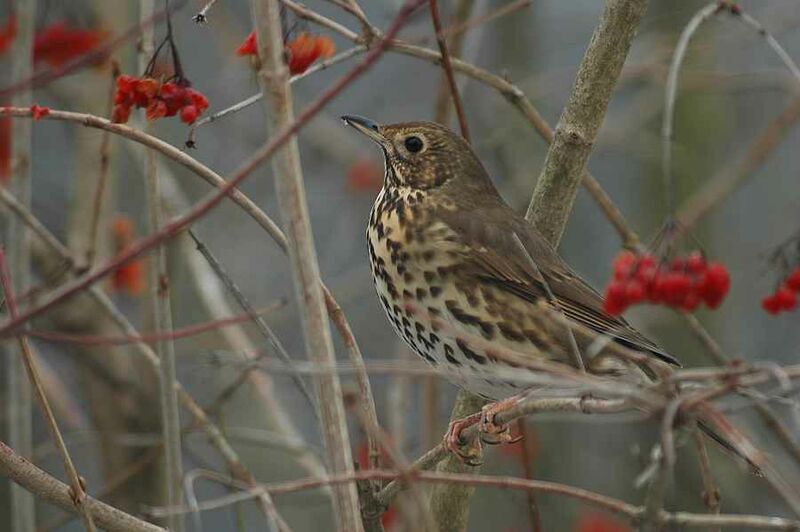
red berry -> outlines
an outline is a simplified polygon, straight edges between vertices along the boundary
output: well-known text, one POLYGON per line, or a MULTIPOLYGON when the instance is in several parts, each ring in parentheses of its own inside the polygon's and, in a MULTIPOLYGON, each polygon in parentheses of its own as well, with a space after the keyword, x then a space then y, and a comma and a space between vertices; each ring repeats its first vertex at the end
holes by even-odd
POLYGON ((762 299, 761 305, 764 310, 771 315, 776 315, 781 312, 781 307, 775 295, 771 295, 762 299))
POLYGON ((708 307, 713 309, 719 306, 729 290, 730 286, 730 276, 725 266, 719 263, 710 263, 708 266, 701 283, 700 294, 708 307))
POLYGON ((695 310, 699 305, 701 301, 700 297, 696 291, 690 291, 686 296, 680 305, 681 309, 687 312, 691 312, 695 310))
POLYGON ((146 109, 146 118, 149 120, 156 120, 165 116, 167 111, 166 104, 162 100, 154 99, 148 105, 146 109))
POLYGON ((182 108, 180 112, 180 117, 181 121, 187 124, 192 124, 197 118, 199 113, 197 109, 194 105, 189 105, 182 108))
POLYGON ((800 267, 798 267, 786 278, 786 286, 795 292, 800 292, 800 267))
POLYGON ((689 272, 695 274, 699 274, 704 272, 706 268, 706 262, 702 254, 698 251, 693 251, 689 256, 686 261, 686 266, 689 272))
POLYGON ((629 280, 625 285, 625 299, 631 304, 635 304, 641 302, 644 298, 645 294, 645 290, 643 284, 635 280, 629 280))
POLYGON ((628 305, 626 298, 626 289, 625 284, 617 281, 613 281, 606 287, 606 298, 604 304, 605 311, 612 315, 617 315, 622 313, 628 305))
POLYGON ((193 105, 197 108, 199 114, 201 113, 210 106, 207 98, 203 94, 195 90, 191 89, 186 89, 186 94, 189 99, 193 105))
POLYGON ((797 306, 797 296, 794 291, 793 291, 786 286, 781 286, 774 295, 777 304, 781 310, 787 310, 785 311, 794 310, 797 306))
POLYGON ((639 269, 650 268, 655 268, 657 265, 657 261, 655 257, 651 254, 644 254, 640 256, 639 265, 639 269))
POLYGON ((112 116, 112 122, 117 123, 125 123, 129 120, 131 109, 129 105, 123 104, 118 104, 114 106, 112 116))
POLYGON ((684 270, 686 267, 686 260, 681 257, 676 257, 671 260, 669 265, 671 270, 679 272, 684 270))
POLYGON ((669 304, 674 306, 678 306, 683 302, 691 287, 691 281, 685 274, 676 272, 666 273, 664 277, 664 292, 663 296, 665 301, 669 304))
POLYGON ((631 252, 627 251, 623 251, 617 255, 613 263, 613 270, 615 279, 620 280, 624 280, 629 277, 637 260, 635 255, 631 252))

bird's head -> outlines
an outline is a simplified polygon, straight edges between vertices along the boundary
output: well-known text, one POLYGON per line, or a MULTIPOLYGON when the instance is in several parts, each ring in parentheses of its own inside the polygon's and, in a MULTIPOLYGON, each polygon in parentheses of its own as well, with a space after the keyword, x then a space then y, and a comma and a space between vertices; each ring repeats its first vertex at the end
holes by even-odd
POLYGON ((458 188, 469 188, 482 189, 488 186, 493 188, 485 170, 467 142, 460 136, 443 126, 432 122, 410 122, 381 125, 360 116, 343 116, 342 120, 374 141, 381 147, 384 154, 386 167, 385 186, 404 186, 420 190, 428 190, 440 187, 447 183, 458 188))

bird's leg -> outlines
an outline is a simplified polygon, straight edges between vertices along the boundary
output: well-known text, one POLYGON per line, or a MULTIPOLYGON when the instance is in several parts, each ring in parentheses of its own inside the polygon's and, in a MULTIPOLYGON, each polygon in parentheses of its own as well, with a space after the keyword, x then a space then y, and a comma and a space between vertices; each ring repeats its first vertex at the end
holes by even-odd
POLYGON ((497 424, 495 421, 497 415, 517 405, 521 396, 513 396, 504 400, 486 405, 482 408, 480 421, 478 427, 480 438, 483 442, 492 445, 504 443, 512 444, 521 440, 522 436, 512 436, 510 428, 508 424, 497 424))
POLYGON ((458 419, 450 422, 444 438, 443 444, 446 449, 457 456, 466 464, 472 466, 482 465, 481 456, 482 451, 479 438, 475 438, 469 445, 465 445, 460 434, 466 429, 482 421, 483 412, 477 412, 464 418, 458 419))

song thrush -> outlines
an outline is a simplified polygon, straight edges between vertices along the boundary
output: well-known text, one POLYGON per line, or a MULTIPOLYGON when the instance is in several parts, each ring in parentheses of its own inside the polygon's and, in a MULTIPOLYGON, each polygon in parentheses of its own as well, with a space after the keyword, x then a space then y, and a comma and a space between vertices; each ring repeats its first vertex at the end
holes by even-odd
MULTIPOLYGON (((500 366, 510 367, 491 350, 499 345, 538 359, 576 366, 569 330, 563 322, 553 327, 552 313, 546 310, 555 307, 569 320, 629 348, 652 356, 652 363, 678 365, 677 361, 618 317, 609 316, 603 309, 603 298, 561 259, 541 234, 504 202, 471 147, 459 136, 441 125, 424 121, 382 125, 358 116, 343 116, 344 121, 379 144, 385 157, 385 176, 383 186, 370 213, 367 234, 370 263, 377 295, 394 329, 419 356, 445 373, 451 381, 469 391, 497 401, 522 392, 520 382, 496 377, 500 366)), ((588 372, 638 379, 649 368, 633 367, 602 350, 584 363, 588 372)), ((590 339, 580 337, 577 348, 586 357, 590 339)))

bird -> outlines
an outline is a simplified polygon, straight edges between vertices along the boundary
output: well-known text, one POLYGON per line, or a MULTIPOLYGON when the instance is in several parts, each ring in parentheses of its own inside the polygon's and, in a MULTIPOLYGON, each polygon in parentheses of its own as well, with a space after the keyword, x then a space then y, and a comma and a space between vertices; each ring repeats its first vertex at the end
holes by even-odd
MULTIPOLYGON (((631 326, 623 317, 609 315, 603 308, 604 298, 560 257, 543 235, 504 201, 472 147, 459 135, 438 123, 419 121, 382 125, 361 116, 345 115, 341 120, 375 142, 383 152, 385 167, 384 183, 370 212, 366 232, 370 266, 377 296, 394 330, 413 351, 459 387, 500 404, 526 391, 524 383, 507 376, 520 373, 519 364, 498 355, 501 350, 510 350, 531 361, 544 361, 579 369, 584 363, 587 373, 635 381, 654 379, 664 368, 679 367, 679 361, 631 326), (647 355, 635 363, 614 356, 614 349, 592 348, 598 336, 608 339, 608 343, 647 355), (574 324, 589 334, 577 335, 564 322, 574 324), (565 319, 560 321, 553 318, 554 311, 565 319)), ((458 454, 459 432, 477 419, 471 418, 447 430, 446 446, 458 454)), ((500 441, 512 441, 504 427, 495 430, 500 441)))

